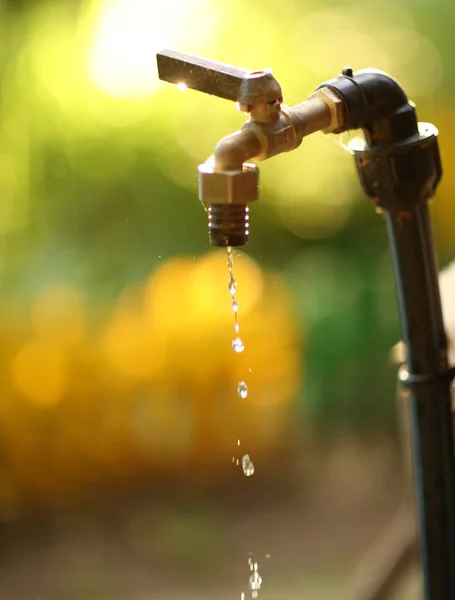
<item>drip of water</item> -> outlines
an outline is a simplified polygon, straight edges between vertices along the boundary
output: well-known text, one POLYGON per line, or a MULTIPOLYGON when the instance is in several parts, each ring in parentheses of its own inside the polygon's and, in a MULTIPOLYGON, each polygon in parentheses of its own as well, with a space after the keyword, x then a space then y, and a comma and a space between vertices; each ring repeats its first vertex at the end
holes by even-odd
MULTIPOLYGON (((235 295, 236 287, 237 289, 237 284, 234 278, 232 271, 230 271, 230 273, 228 285, 228 289, 231 296, 235 295)), ((232 254, 228 251, 229 252, 228 265, 231 270, 232 268, 232 254)))
MULTIPOLYGON (((237 285, 233 273, 233 262, 232 249, 229 245, 227 249, 227 262, 229 271, 228 290, 231 297, 231 305, 234 316, 234 330, 236 334, 240 332, 240 327, 238 317, 239 306, 235 296, 237 285)), ((251 573, 249 580, 249 587, 251 591, 252 599, 256 599, 262 584, 262 579, 258 571, 258 564, 252 562, 251 557, 248 561, 251 573)), ((253 475, 255 471, 255 467, 248 454, 244 454, 241 462, 244 475, 248 477, 253 475)), ((244 351, 244 342, 238 335, 232 342, 232 348, 236 353, 240 353, 244 351)), ((240 381, 237 390, 238 395, 243 399, 247 398, 248 394, 248 386, 244 381, 240 381)), ((245 593, 241 592, 241 600, 245 600, 245 593)), ((237 440, 237 446, 240 446, 240 440, 237 440)), ((238 459, 235 461, 238 466, 240 461, 238 459)))
POLYGON ((238 395, 243 399, 245 399, 248 395, 248 388, 246 383, 242 381, 238 384, 238 395))
POLYGON ((232 300, 232 309, 234 313, 234 328, 237 334, 239 332, 238 311, 238 305, 237 301, 235 297, 235 293, 237 288, 237 283, 235 280, 233 273, 233 264, 232 247, 229 246, 227 249, 227 262, 229 271, 228 290, 231 296, 232 300))
POLYGON ((255 471, 255 467, 248 454, 245 454, 242 459, 242 466, 245 476, 251 476, 253 475, 255 471))
POLYGON ((233 348, 235 352, 240 353, 244 351, 244 343, 241 339, 240 337, 236 337, 233 341, 232 344, 232 348, 233 348))
POLYGON ((260 589, 262 584, 262 578, 257 570, 255 570, 249 579, 249 586, 251 590, 256 591, 260 589))

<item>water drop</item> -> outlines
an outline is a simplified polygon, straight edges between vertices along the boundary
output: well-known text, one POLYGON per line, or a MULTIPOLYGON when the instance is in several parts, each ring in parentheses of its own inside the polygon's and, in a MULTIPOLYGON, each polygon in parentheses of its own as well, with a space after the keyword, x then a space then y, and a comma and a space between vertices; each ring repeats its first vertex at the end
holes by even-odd
POLYGON ((237 444, 239 447, 240 445, 240 439, 238 439, 237 444))
POLYGON ((235 332, 238 333, 239 333, 240 327, 238 322, 235 322, 234 327, 235 332))
POLYGON ((242 381, 238 384, 238 395, 243 399, 245 399, 248 395, 248 388, 246 383, 242 381))
POLYGON ((229 278, 228 285, 229 294, 234 295, 237 287, 237 283, 232 275, 232 273, 229 278))
POLYGON ((244 348, 244 344, 242 340, 238 337, 234 339, 232 343, 232 348, 233 348, 235 352, 239 353, 243 352, 244 348))
POLYGON ((254 599, 258 598, 258 591, 252 591, 252 599, 254 599))
POLYGON ((249 585, 251 590, 255 591, 260 589, 262 584, 262 579, 258 572, 259 571, 254 571, 252 575, 250 576, 249 581, 249 585))
POLYGON ((243 456, 242 461, 242 466, 245 476, 251 476, 253 475, 255 471, 255 467, 248 454, 247 454, 243 456))
POLYGON ((237 313, 238 311, 238 304, 236 300, 233 300, 232 303, 232 308, 233 312, 237 313))

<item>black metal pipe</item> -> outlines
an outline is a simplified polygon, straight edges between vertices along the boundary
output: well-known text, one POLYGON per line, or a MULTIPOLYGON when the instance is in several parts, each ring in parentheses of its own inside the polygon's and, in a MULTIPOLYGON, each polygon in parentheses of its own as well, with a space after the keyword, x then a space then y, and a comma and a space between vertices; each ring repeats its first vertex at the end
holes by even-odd
POLYGON ((420 530, 421 557, 424 576, 425 596, 427 600, 455 600, 455 458, 451 412, 450 373, 447 358, 447 344, 443 321, 433 241, 427 203, 417 202, 412 209, 404 215, 399 212, 386 212, 387 229, 391 248, 403 339, 406 349, 406 364, 415 384, 410 386, 410 399, 411 421, 414 455, 414 467, 420 530))
POLYGON ((447 345, 442 312, 434 244, 428 210, 428 202, 433 195, 441 176, 441 166, 437 141, 437 131, 433 126, 418 123, 415 108, 397 82, 382 72, 370 70, 354 73, 347 67, 342 75, 325 84, 342 97, 345 108, 345 129, 362 127, 366 139, 354 151, 358 173, 364 190, 385 214, 392 255, 403 339, 406 350, 406 368, 400 371, 400 383, 409 386, 415 484, 419 517, 421 559, 426 600, 455 600, 455 460, 450 390, 453 373, 448 364, 447 345))

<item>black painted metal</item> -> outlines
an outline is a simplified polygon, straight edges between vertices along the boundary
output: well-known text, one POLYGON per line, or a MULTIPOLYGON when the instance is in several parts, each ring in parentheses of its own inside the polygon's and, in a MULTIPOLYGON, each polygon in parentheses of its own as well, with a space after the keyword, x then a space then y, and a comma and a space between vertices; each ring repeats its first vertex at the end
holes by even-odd
POLYGON ((407 355, 407 367, 412 374, 428 376, 410 386, 410 406, 415 478, 420 529, 420 547, 426 600, 447 600, 455 598, 455 462, 451 407, 451 373, 446 377, 440 376, 448 372, 446 345, 428 214, 426 202, 415 205, 411 219, 392 212, 386 213, 387 226, 393 261, 403 337, 407 355))
POLYGON ((427 202, 433 195, 441 176, 441 170, 436 129, 430 125, 418 124, 415 109, 395 82, 382 73, 378 73, 376 82, 372 71, 366 78, 364 71, 361 77, 343 75, 329 83, 332 89, 340 88, 349 115, 349 99, 352 98, 356 124, 364 128, 365 140, 353 150, 361 183, 365 191, 385 214, 394 270, 403 341, 406 349, 406 370, 400 370, 399 381, 410 389, 410 402, 414 473, 419 518, 421 559, 426 600, 455 600, 455 461, 451 403, 451 384, 453 373, 448 364, 446 339, 441 304, 436 256, 427 202), (387 114, 387 98, 390 98, 390 115, 387 114))

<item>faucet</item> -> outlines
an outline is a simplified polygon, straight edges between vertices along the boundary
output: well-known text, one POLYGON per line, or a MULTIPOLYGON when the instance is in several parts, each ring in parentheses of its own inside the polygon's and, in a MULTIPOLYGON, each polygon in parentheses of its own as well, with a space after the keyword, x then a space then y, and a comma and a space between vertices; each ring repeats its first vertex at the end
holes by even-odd
POLYGON ((418 122, 415 107, 398 83, 384 72, 374 69, 355 71, 346 66, 340 75, 322 84, 302 103, 292 107, 284 105, 281 87, 270 70, 253 72, 171 50, 164 50, 157 54, 158 72, 162 80, 236 102, 238 108, 250 116, 241 129, 218 142, 212 156, 199 167, 199 197, 208 212, 210 243, 215 246, 244 246, 249 237, 249 205, 259 197, 259 172, 256 163, 299 147, 304 137, 316 132, 335 133, 362 128, 364 137, 353 140, 348 147, 353 155, 362 188, 385 219, 392 256, 403 342, 406 350, 405 364, 399 369, 398 380, 407 397, 412 430, 414 475, 419 524, 420 548, 425 600, 455 600, 455 453, 451 403, 451 388, 455 367, 449 366, 437 271, 437 264, 428 207, 442 175, 436 128, 432 124, 418 122))

